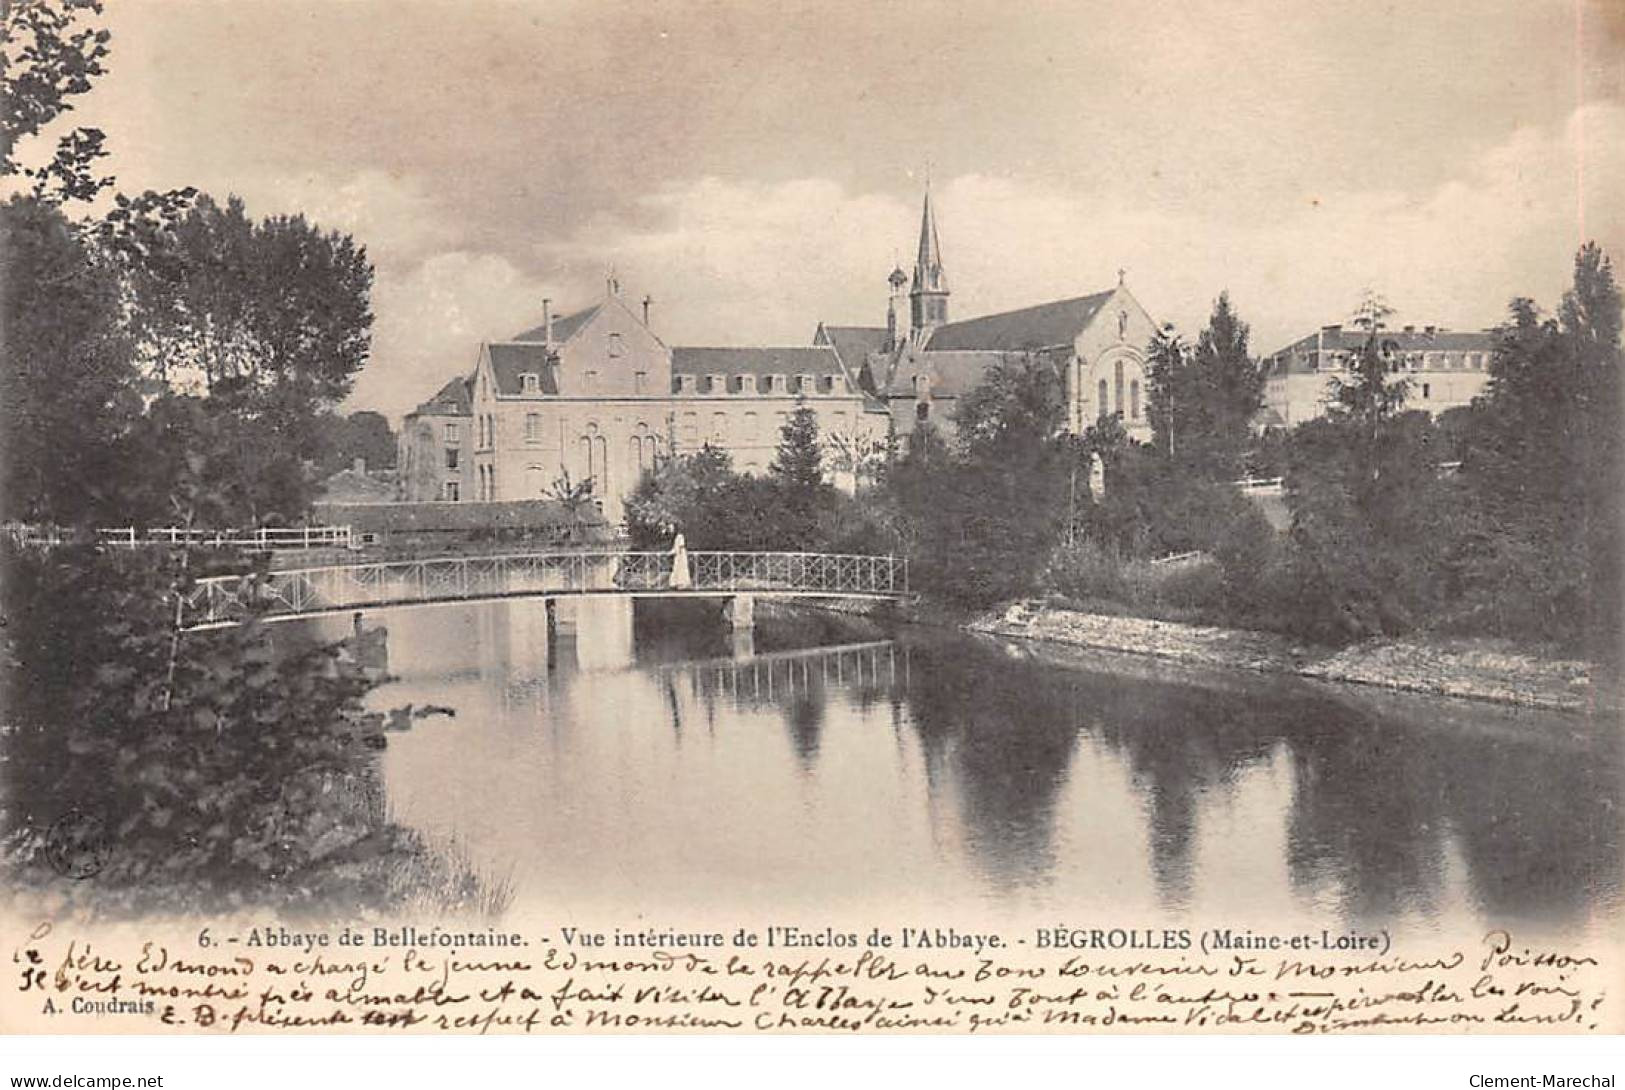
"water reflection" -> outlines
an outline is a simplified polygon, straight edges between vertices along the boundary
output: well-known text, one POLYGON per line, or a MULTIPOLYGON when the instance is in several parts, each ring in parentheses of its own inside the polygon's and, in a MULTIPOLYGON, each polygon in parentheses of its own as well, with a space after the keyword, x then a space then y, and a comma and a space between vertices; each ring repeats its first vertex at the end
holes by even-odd
POLYGON ((1243 677, 1173 677, 1140 662, 1079 656, 1063 665, 997 644, 938 636, 832 641, 839 627, 761 624, 754 637, 736 638, 706 612, 652 614, 624 603, 586 603, 569 619, 551 618, 539 601, 379 613, 368 620, 387 627, 392 682, 376 695, 380 706, 413 701, 455 706, 456 721, 427 723, 392 741, 384 763, 393 811, 403 820, 458 837, 531 894, 579 905, 967 906, 979 910, 1090 913, 1257 917, 1261 911, 1362 925, 1475 922, 1567 927, 1614 905, 1620 886, 1620 735, 1572 718, 1243 677))

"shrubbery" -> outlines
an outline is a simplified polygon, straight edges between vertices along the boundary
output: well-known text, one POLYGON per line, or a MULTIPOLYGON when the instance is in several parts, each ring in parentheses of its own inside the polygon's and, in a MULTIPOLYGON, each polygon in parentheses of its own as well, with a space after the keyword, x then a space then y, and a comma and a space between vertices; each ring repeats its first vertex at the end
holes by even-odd
POLYGON ((7 863, 23 881, 49 877, 44 853, 47 831, 62 815, 75 810, 102 823, 113 848, 93 890, 103 911, 121 904, 126 910, 208 911, 256 901, 284 910, 313 907, 337 889, 353 911, 391 893, 391 864, 420 855, 421 843, 386 820, 377 798, 373 758, 385 742, 380 717, 363 711, 362 698, 374 684, 333 645, 298 642, 296 629, 252 623, 212 632, 176 633, 175 595, 189 589, 189 566, 181 553, 156 550, 107 553, 75 548, 26 553, 8 548, 0 558, 5 625, 0 695, 8 714, 2 825, 7 863))

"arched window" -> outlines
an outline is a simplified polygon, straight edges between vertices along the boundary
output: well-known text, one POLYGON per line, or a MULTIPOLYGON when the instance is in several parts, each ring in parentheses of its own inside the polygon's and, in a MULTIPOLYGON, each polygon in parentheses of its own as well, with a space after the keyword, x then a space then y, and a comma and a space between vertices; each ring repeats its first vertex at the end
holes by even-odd
POLYGON ((1140 417, 1140 384, 1138 380, 1133 380, 1130 384, 1130 418, 1137 421, 1140 417))
POLYGON ((528 465, 525 470, 525 496, 530 497, 543 496, 546 491, 546 484, 543 469, 537 465, 528 465))
POLYGON ((1103 378, 1098 381, 1098 395, 1097 414, 1099 418, 1104 418, 1109 414, 1108 389, 1108 382, 1103 378))
POLYGON ((1115 365, 1115 397, 1114 410, 1119 417, 1123 414, 1125 394, 1125 379, 1123 362, 1120 358, 1115 365))

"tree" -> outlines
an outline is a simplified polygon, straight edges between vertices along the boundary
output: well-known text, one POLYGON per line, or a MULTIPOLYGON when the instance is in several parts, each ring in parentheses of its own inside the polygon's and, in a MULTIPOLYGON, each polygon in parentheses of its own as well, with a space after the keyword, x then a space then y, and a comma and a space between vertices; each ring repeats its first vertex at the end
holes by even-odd
POLYGON ((1492 361, 1489 390, 1461 430, 1463 477, 1474 501, 1495 530, 1478 534, 1464 574, 1467 606, 1475 620, 1511 634, 1538 634, 1589 652, 1603 662, 1617 662, 1620 638, 1620 522, 1625 473, 1621 465, 1621 294, 1608 257, 1592 242, 1576 254, 1573 284, 1553 318, 1543 316, 1531 299, 1513 299, 1499 350, 1492 361))
POLYGON ((347 416, 327 415, 320 419, 321 446, 320 473, 329 474, 353 467, 357 459, 363 460, 369 469, 384 469, 394 467, 397 455, 397 438, 383 414, 368 410, 360 410, 347 416))
POLYGON ((758 494, 751 505, 758 510, 764 503, 772 509, 762 512, 767 546, 795 550, 812 548, 818 537, 823 515, 832 507, 834 488, 824 480, 823 452, 816 412, 799 397, 797 406, 783 425, 776 455, 769 468, 768 489, 750 489, 758 494))
POLYGON ((957 436, 953 450, 947 451, 929 428, 916 433, 904 462, 894 469, 890 486, 902 505, 921 585, 962 606, 981 607, 1031 591, 1065 524, 1072 445, 1062 440, 1066 408, 1060 376, 1048 360, 1031 353, 1001 359, 960 402, 953 415, 957 436))
POLYGON ((60 137, 53 157, 42 166, 24 170, 16 155, 18 143, 37 134, 74 106, 70 100, 89 91, 95 78, 106 74, 102 63, 109 52, 110 32, 87 22, 85 17, 102 14, 102 0, 9 0, 0 7, 0 177, 21 173, 35 179, 34 196, 88 201, 112 179, 96 177, 91 165, 104 155, 104 133, 94 128, 77 128, 60 137))
POLYGON ((1249 354, 1249 327, 1233 310, 1227 292, 1222 292, 1215 302, 1208 324, 1201 332, 1194 347, 1188 347, 1170 330, 1158 331, 1148 353, 1148 414, 1155 436, 1154 445, 1179 466, 1212 480, 1231 481, 1243 471, 1245 456, 1251 440, 1251 421, 1263 402, 1264 373, 1249 354))
POLYGON ((56 207, 36 198, 15 198, 0 207, 0 394, 6 417, 0 436, 0 496, 5 518, 72 524, 102 516, 119 517, 121 486, 136 465, 120 455, 120 441, 141 410, 132 351, 121 327, 118 276, 56 207))
POLYGON ((322 231, 299 216, 277 216, 254 222, 239 198, 230 197, 224 207, 202 194, 170 224, 147 224, 137 258, 126 262, 143 361, 158 381, 209 391, 221 381, 238 380, 254 393, 261 409, 288 420, 308 420, 316 410, 335 404, 347 394, 370 349, 372 267, 363 248, 347 235, 322 231))
MULTIPOLYGON (((97 235, 100 247, 122 272, 127 326, 145 382, 158 393, 140 435, 143 464, 163 465, 190 475, 152 480, 143 510, 194 514, 214 525, 241 525, 300 518, 308 507, 313 487, 305 463, 322 461, 331 408, 347 394, 369 351, 371 267, 362 248, 346 235, 321 231, 297 216, 251 221, 241 201, 232 197, 225 206, 186 191, 118 198, 97 235)), ((387 441, 374 453, 387 460, 394 443, 387 441)))
POLYGON ((774 479, 790 493, 811 497, 817 494, 824 486, 823 457, 816 412, 802 398, 798 398, 797 406, 783 425, 775 458, 768 469, 774 479))

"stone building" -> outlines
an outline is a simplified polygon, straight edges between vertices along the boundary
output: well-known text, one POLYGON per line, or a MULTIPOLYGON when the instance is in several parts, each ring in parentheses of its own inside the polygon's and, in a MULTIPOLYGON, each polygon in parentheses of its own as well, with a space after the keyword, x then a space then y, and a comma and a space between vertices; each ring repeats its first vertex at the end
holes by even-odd
POLYGON ((998 362, 1032 355, 1055 367, 1065 386, 1070 430, 1080 431, 1102 415, 1117 414, 1132 438, 1149 439, 1145 352, 1157 325, 1121 281, 1111 290, 956 322, 949 320, 949 289, 929 191, 923 203, 917 259, 912 277, 893 269, 886 326, 817 326, 811 345, 787 347, 668 347, 650 328, 648 298, 634 311, 611 278, 600 303, 557 318, 545 299, 542 323, 507 340, 482 344, 471 375, 453 380, 405 419, 400 462, 406 499, 482 502, 550 497, 561 483, 591 481, 594 497, 611 523, 622 519, 624 499, 658 459, 711 446, 728 452, 737 470, 763 473, 772 462, 784 423, 800 403, 816 412, 833 481, 849 490, 882 457, 891 438, 905 436, 925 420, 951 434, 953 405, 998 362))
POLYGON ((449 381, 432 397, 406 416, 398 440, 397 464, 403 498, 420 501, 458 501, 468 498, 470 431, 472 419, 470 382, 464 376, 449 381))
MULTIPOLYGON (((443 451, 418 449, 410 465, 467 463, 457 483, 418 471, 409 476, 408 499, 506 500, 548 497, 560 484, 592 481, 593 496, 611 522, 622 518, 624 499, 659 458, 696 451, 707 444, 727 452, 741 472, 762 472, 771 464, 783 424, 801 403, 813 409, 836 468, 844 451, 884 445, 887 420, 877 404, 865 397, 833 348, 825 346, 765 347, 667 347, 648 325, 649 300, 635 313, 611 279, 602 302, 557 319, 545 300, 543 323, 508 340, 482 345, 468 384, 469 410, 459 455, 446 440, 443 451)), ((435 446, 434 436, 449 436, 445 399, 439 395, 408 417, 402 444, 435 446)))
MULTIPOLYGON (((1435 416, 1447 410, 1464 406, 1485 390, 1498 335, 1493 331, 1455 332, 1433 326, 1419 328, 1408 325, 1399 330, 1383 330, 1379 333, 1393 377, 1409 381, 1405 408, 1426 410, 1435 416)), ((1279 418, 1281 427, 1290 428, 1323 415, 1333 398, 1334 382, 1349 380, 1351 366, 1368 337, 1364 329, 1327 325, 1265 358, 1265 409, 1279 418)))
POLYGON ((949 321, 950 295, 930 193, 924 199, 916 263, 912 278, 895 268, 888 280, 891 293, 886 327, 820 326, 815 342, 833 346, 848 368, 858 366, 863 388, 886 406, 893 434, 901 439, 927 421, 948 437, 953 433, 952 414, 959 398, 979 384, 991 366, 1033 355, 1055 367, 1064 383, 1069 431, 1080 432, 1100 417, 1116 414, 1132 439, 1149 440, 1151 432, 1147 411, 1146 351, 1158 326, 1122 281, 1106 291, 958 321, 949 321))

